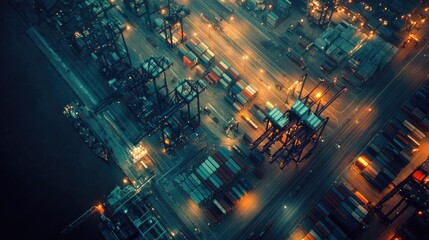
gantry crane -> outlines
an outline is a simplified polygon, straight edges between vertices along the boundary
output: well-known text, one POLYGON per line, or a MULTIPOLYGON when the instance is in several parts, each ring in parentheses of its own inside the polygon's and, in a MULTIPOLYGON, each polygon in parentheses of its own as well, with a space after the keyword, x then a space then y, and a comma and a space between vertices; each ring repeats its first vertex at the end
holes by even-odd
POLYGON ((172 32, 174 27, 178 25, 182 34, 181 35, 180 34, 181 38, 180 40, 182 44, 184 42, 183 25, 183 18, 184 18, 190 14, 190 10, 189 9, 184 7, 185 6, 179 6, 171 7, 170 2, 168 5, 168 16, 164 17, 164 23, 163 27, 159 31, 159 33, 164 32, 164 36, 166 40, 167 45, 172 48, 174 46, 173 39, 173 34, 172 32))
POLYGON ((125 96, 128 101, 132 101, 134 105, 141 106, 143 101, 148 101, 142 98, 155 94, 156 96, 156 101, 163 106, 165 101, 164 98, 169 94, 167 83, 166 71, 173 65, 172 61, 166 57, 157 57, 151 56, 143 61, 139 66, 131 69, 126 75, 119 79, 119 83, 117 88, 114 92, 98 103, 94 110, 96 114, 116 99, 125 96), (148 86, 151 81, 153 83, 153 87, 148 86))
POLYGON ((322 105, 321 98, 327 94, 334 86, 334 83, 329 84, 323 92, 317 94, 315 98, 313 93, 325 82, 320 80, 317 85, 306 95, 302 97, 302 89, 304 88, 307 75, 304 75, 298 99, 294 103, 291 108, 283 113, 276 108, 271 110, 266 118, 266 129, 263 134, 254 141, 251 147, 252 150, 265 141, 266 141, 261 151, 270 153, 270 162, 274 162, 280 157, 282 157, 281 161, 280 168, 284 168, 287 164, 293 160, 298 164, 303 160, 309 156, 317 145, 329 119, 328 117, 322 117, 321 114, 326 108, 346 90, 346 87, 337 92, 326 104, 322 105), (274 152, 271 152, 271 148, 275 145, 278 147, 274 152))
POLYGON ((165 138, 166 134, 164 129, 168 126, 167 121, 173 117, 178 112, 180 112, 181 117, 185 122, 189 126, 193 129, 197 127, 200 123, 200 99, 199 95, 205 90, 205 85, 200 78, 192 81, 184 80, 178 82, 175 88, 167 97, 168 101, 165 108, 159 110, 157 114, 148 122, 147 126, 134 140, 135 144, 139 142, 145 137, 152 134, 157 130, 161 130, 161 136, 165 147, 167 150, 168 145, 165 138))
POLYGON ((413 172, 397 185, 378 202, 375 207, 375 211, 381 218, 385 224, 390 224, 393 222, 410 207, 414 207, 414 211, 418 212, 421 215, 425 214, 427 219, 429 215, 429 168, 428 170, 429 158, 423 164, 416 168, 413 172), (389 210, 385 209, 389 207, 389 210))
POLYGON ((153 6, 154 10, 150 11, 150 4, 148 0, 124 0, 124 6, 132 12, 135 16, 139 18, 145 15, 147 16, 147 21, 149 25, 149 29, 152 30, 153 28, 151 17, 151 15, 157 12, 159 7, 153 6))
POLYGON ((324 28, 330 23, 333 13, 334 13, 336 4, 336 0, 310 0, 308 4, 308 10, 307 14, 311 21, 312 21, 321 27, 324 28))
POLYGON ((67 0, 58 0, 54 1, 44 0, 34 0, 34 7, 36 11, 36 12, 41 20, 45 20, 49 23, 53 23, 54 22, 63 16, 68 14, 75 9, 78 2, 79 1, 67 0))
POLYGON ((205 88, 201 80, 191 81, 187 80, 181 81, 176 85, 173 91, 168 91, 166 71, 172 66, 172 62, 166 57, 152 57, 148 58, 138 67, 132 69, 120 83, 119 88, 107 97, 98 103, 98 105, 93 109, 94 113, 98 113, 114 100, 123 97, 128 101, 128 105, 138 118, 146 127, 133 142, 137 143, 144 137, 152 134, 158 130, 162 130, 162 137, 165 144, 164 133, 164 129, 168 120, 179 111, 183 120, 192 128, 198 126, 200 122, 200 108, 199 95, 205 88), (147 103, 154 103, 149 105, 147 103))
POLYGON ((42 1, 37 4, 41 6, 41 13, 47 15, 55 25, 62 35, 79 54, 94 54, 101 66, 102 72, 106 74, 117 68, 119 64, 131 65, 131 61, 126 43, 123 35, 124 27, 119 25, 117 21, 113 21, 109 16, 108 11, 115 6, 109 2, 97 0, 87 1, 68 1, 58 0, 52 5, 47 5, 46 1, 42 1), (121 37, 122 41, 120 44, 118 40, 121 37))

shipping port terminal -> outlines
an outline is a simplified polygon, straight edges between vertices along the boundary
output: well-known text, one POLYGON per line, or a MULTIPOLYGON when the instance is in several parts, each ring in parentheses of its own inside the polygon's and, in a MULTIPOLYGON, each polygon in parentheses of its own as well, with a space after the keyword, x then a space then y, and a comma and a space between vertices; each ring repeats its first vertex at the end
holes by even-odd
POLYGON ((426 226, 429 222, 428 191, 429 170, 426 160, 429 156, 429 47, 428 34, 429 3, 425 1, 377 1, 279 0, 275 1, 253 0, 175 0, 38 0, 32 1, 10 0, 31 25, 26 33, 49 60, 79 99, 63 108, 66 119, 93 151, 105 161, 118 165, 124 174, 124 182, 100 199, 100 204, 83 213, 76 213, 76 219, 61 233, 65 237, 91 215, 100 215, 99 230, 106 239, 396 239, 404 239, 408 221, 426 226))

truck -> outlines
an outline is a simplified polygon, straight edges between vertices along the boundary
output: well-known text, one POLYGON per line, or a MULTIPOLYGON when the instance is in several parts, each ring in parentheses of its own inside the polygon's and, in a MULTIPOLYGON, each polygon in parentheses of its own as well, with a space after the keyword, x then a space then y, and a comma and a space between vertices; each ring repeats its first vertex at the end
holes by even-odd
POLYGON ((241 116, 252 128, 256 130, 257 128, 258 130, 258 125, 246 114, 242 113, 244 114, 241 114, 241 116))
POLYGON ((326 64, 326 62, 320 65, 320 67, 321 71, 326 72, 324 73, 328 74, 332 73, 333 69, 330 65, 326 64))
POLYGON ((304 62, 296 57, 291 55, 290 58, 292 62, 302 69, 305 69, 306 65, 305 62, 304 62))

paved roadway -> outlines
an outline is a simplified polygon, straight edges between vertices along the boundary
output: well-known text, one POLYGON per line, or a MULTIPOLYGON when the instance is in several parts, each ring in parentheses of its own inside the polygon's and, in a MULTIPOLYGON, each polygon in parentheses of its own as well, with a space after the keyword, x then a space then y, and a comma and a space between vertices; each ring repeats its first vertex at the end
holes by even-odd
MULTIPOLYGON (((231 63, 253 84, 259 88, 261 92, 259 98, 270 100, 281 107, 285 107, 283 100, 285 94, 272 90, 276 79, 292 82, 299 78, 303 72, 288 60, 278 62, 272 59, 278 58, 276 52, 263 51, 259 41, 273 37, 264 29, 252 32, 259 23, 242 10, 238 9, 235 19, 236 23, 226 23, 223 33, 216 32, 214 29, 207 31, 197 12, 207 12, 208 7, 220 11, 219 6, 206 5, 213 2, 193 1, 190 6, 192 13, 185 22, 185 29, 191 38, 193 31, 200 37, 207 41, 216 54, 217 61, 224 57, 231 63), (242 56, 249 55, 249 61, 243 61, 242 56), (265 73, 260 73, 259 69, 265 69, 265 73), (269 73, 269 76, 257 76, 269 73)), ((108 131, 109 139, 114 142, 115 149, 120 149, 119 163, 127 166, 128 159, 127 152, 130 146, 129 139, 139 131, 139 127, 129 122, 130 113, 123 104, 118 103, 110 106, 106 109, 115 116, 113 117, 106 111, 102 113, 102 119, 98 119, 101 124, 112 126, 108 131), (130 132, 121 132, 125 129, 130 132)), ((142 30, 141 26, 133 21, 134 27, 125 35, 134 65, 148 56, 153 55, 159 55, 160 50, 168 56, 177 62, 168 73, 180 79, 193 74, 185 69, 175 53, 167 49, 164 42, 159 37, 150 35, 161 45, 159 50, 152 48, 146 43, 145 36, 149 35, 142 30)), ((80 77, 86 80, 82 83, 84 91, 76 90, 87 106, 92 106, 110 92, 104 81, 96 81, 88 79, 86 68, 77 67, 80 77)), ((213 103, 221 115, 228 116, 234 114, 230 107, 226 107, 224 102, 219 103, 219 97, 226 95, 216 87, 210 87, 211 90, 203 94, 202 103, 208 102, 213 103)), ((266 189, 264 186, 271 186, 277 182, 283 181, 288 182, 285 178, 296 179, 300 170, 290 174, 279 171, 275 172, 273 177, 261 183, 259 189, 266 189)), ((251 214, 239 210, 233 213, 243 217, 233 220, 235 230, 243 229, 258 211, 254 208, 251 214)), ((156 165, 163 173, 172 167, 163 160, 164 156, 158 155, 155 149, 159 149, 159 144, 153 139, 146 142, 154 151, 156 165)), ((263 196, 264 206, 268 206, 269 200, 289 191, 292 187, 288 188, 284 187, 278 190, 272 187, 268 193, 273 193, 268 196, 267 191, 263 196)), ((120 13, 110 10, 112 14, 121 19, 120 13)), ((232 223, 229 228, 225 228, 224 235, 232 228, 232 223)), ((242 127, 247 131, 250 127, 242 127)), ((74 59, 69 54, 68 59, 74 59)), ((276 229, 276 225, 274 225, 273 233, 276 229)), ((86 64, 81 62, 81 66, 86 64)), ((288 184, 293 186, 298 184, 288 184)))
POLYGON ((326 147, 318 148, 306 169, 312 169, 311 175, 309 170, 292 173, 291 182, 282 186, 276 195, 275 201, 263 209, 256 219, 252 219, 251 224, 247 225, 244 231, 231 236, 230 239, 236 239, 239 235, 243 239, 256 229, 263 229, 266 224, 270 222, 274 223, 272 230, 266 235, 266 239, 280 238, 286 238, 302 217, 332 185, 340 174, 352 163, 353 159, 361 149, 381 128, 406 100, 422 83, 429 72, 429 59, 422 55, 428 51, 428 43, 406 55, 403 51, 395 58, 391 65, 387 66, 384 72, 378 73, 374 79, 379 81, 367 88, 366 95, 361 101, 358 112, 355 119, 359 120, 358 125, 352 121, 342 126, 336 137, 342 140, 340 149, 332 148, 333 140, 326 142, 326 147), (301 186, 301 190, 292 199, 289 195, 294 186, 301 186), (367 108, 372 108, 372 112, 368 112, 367 108), (282 208, 285 203, 287 208, 282 208))

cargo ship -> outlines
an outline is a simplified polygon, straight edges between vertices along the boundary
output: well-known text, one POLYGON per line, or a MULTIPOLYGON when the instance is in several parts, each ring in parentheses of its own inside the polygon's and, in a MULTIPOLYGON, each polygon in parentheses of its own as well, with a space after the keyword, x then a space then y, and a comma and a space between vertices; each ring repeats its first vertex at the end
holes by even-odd
POLYGON ((70 104, 65 106, 63 112, 65 116, 72 126, 77 130, 79 134, 84 140, 92 151, 98 156, 104 160, 104 161, 109 162, 108 150, 100 140, 95 136, 87 125, 82 118, 78 111, 79 106, 79 102, 73 102, 70 104))

